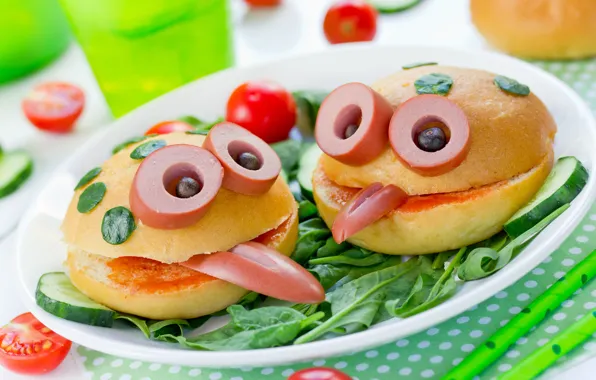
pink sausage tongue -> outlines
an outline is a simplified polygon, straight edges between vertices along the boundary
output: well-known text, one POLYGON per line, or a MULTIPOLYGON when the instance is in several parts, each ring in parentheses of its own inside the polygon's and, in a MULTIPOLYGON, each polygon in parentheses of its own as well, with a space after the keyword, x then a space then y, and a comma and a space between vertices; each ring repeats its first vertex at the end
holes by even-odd
POLYGON ((331 230, 335 241, 339 244, 374 222, 375 222, 405 202, 408 196, 403 190, 396 186, 390 185, 383 187, 381 183, 373 183, 362 190, 340 210, 334 222, 331 230))
POLYGON ((289 258, 274 250, 260 243, 248 242, 236 246, 228 252, 219 252, 207 255, 197 255, 180 265, 231 283, 252 291, 279 299, 299 303, 319 303, 325 300, 324 289, 314 276, 301 266, 289 258))

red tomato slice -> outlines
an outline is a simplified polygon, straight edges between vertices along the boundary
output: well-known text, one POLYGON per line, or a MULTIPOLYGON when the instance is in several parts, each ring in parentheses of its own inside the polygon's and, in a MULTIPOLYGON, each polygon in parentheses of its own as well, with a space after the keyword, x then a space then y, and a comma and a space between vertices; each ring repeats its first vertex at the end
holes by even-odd
POLYGON ((228 101, 226 111, 226 120, 242 126, 269 144, 287 139, 290 131, 296 123, 296 104, 291 93, 277 83, 270 81, 251 81, 242 84, 234 90, 228 101))
POLYGON ((24 313, 15 318, 11 322, 0 329, 0 365, 17 373, 32 375, 50 372, 59 366, 67 355, 71 347, 71 342, 53 332, 36 319, 31 313, 24 313))
POLYGON ((193 125, 180 121, 173 120, 161 122, 155 125, 145 132, 145 135, 160 134, 166 134, 174 132, 184 132, 189 131, 194 129, 193 125))
POLYGON ((377 12, 375 8, 363 0, 343 0, 332 5, 327 12, 324 21, 323 29, 326 37, 329 42, 333 44, 341 43, 369 41, 373 40, 376 34, 377 26, 377 12))
POLYGON ((42 130, 51 132, 62 133, 70 132, 83 110, 85 101, 85 96, 81 89, 68 83, 52 82, 37 86, 22 102, 22 108, 26 116, 32 124, 42 130))
POLYGON ((306 369, 293 373, 287 380, 352 380, 352 377, 338 370, 332 368, 320 367, 312 368, 306 369))
POLYGON ((279 299, 299 303, 319 303, 325 300, 324 289, 314 276, 301 266, 286 256, 260 243, 248 242, 236 246, 229 252, 219 252, 207 255, 197 255, 185 262, 179 264, 189 268, 229 282, 252 291, 279 299))

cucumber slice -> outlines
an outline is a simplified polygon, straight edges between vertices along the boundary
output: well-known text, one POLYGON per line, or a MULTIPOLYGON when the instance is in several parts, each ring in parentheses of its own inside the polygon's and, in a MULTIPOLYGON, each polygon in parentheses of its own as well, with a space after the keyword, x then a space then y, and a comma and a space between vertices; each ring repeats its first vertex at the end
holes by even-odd
POLYGON ((422 0, 368 0, 368 3, 375 7, 379 12, 384 13, 394 13, 403 11, 408 9, 418 4, 422 0))
POLYGON ((111 327, 116 316, 116 312, 90 299, 73 286, 69 278, 62 272, 45 273, 39 280, 36 292, 36 304, 46 311, 58 317, 68 320, 90 325, 104 327, 111 327))
POLYGON ((315 90, 302 90, 300 91, 296 91, 292 94, 296 103, 297 109, 297 126, 302 135, 306 137, 312 136, 314 131, 317 115, 322 102, 329 93, 325 91, 315 90))
POLYGON ((297 179, 302 191, 302 194, 309 199, 313 201, 313 195, 312 176, 322 152, 316 143, 314 143, 305 150, 299 162, 299 167, 297 177, 297 179))
POLYGON ((31 175, 33 170, 33 161, 29 154, 23 151, 5 152, 0 158, 0 198, 10 195, 20 188, 31 175))
POLYGON ((514 238, 519 236, 531 228, 554 211, 563 205, 571 202, 581 191, 586 184, 588 179, 588 172, 581 163, 574 157, 562 157, 557 161, 549 175, 542 186, 531 201, 524 207, 518 211, 505 223, 504 228, 508 235, 514 238))

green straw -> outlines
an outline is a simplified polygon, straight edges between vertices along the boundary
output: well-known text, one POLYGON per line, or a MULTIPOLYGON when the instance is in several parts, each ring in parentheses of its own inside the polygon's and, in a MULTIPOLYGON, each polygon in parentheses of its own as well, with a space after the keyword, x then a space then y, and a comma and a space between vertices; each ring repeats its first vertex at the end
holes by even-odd
POLYGON ((577 322, 559 334, 546 344, 520 362, 506 373, 497 378, 500 380, 511 380, 532 379, 541 373, 562 356, 575 348, 584 341, 591 337, 596 331, 596 310, 593 310, 577 322))
MULTIPOLYGON (((476 349, 457 366, 441 378, 444 380, 468 380, 482 372, 507 351, 509 347, 536 325, 581 287, 596 275, 596 249, 583 260, 574 266, 566 275, 562 277, 505 325, 486 341, 476 349)), ((546 369, 548 365, 539 367, 546 369)))

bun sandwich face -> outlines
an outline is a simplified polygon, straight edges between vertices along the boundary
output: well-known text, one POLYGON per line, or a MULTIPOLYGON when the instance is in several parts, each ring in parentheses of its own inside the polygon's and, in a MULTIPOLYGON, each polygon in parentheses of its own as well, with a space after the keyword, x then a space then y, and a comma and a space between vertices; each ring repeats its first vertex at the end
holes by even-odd
POLYGON ((194 318, 219 311, 235 303, 251 290, 297 302, 320 302, 324 297, 323 289, 313 276, 289 258, 296 242, 298 221, 296 201, 283 179, 279 178, 280 160, 267 144, 245 130, 230 123, 221 123, 213 128, 207 137, 182 133, 172 133, 149 138, 120 151, 105 162, 97 176, 76 191, 63 223, 64 240, 68 245, 67 267, 73 285, 93 300, 114 310, 152 319, 194 318), (79 209, 83 192, 95 184, 104 184, 105 192, 101 200, 92 210, 83 213, 79 209), (268 267, 280 271, 276 276, 268 267), (249 159, 238 160, 240 155, 249 159))
POLYGON ((316 127, 317 143, 323 152, 313 176, 313 195, 321 216, 332 230, 336 242, 345 241, 376 252, 397 255, 414 255, 434 253, 463 247, 483 240, 502 230, 504 223, 532 199, 549 174, 553 165, 553 146, 556 124, 544 104, 521 83, 485 71, 441 66, 423 66, 399 72, 376 82, 370 87, 357 83, 347 84, 335 90, 322 104, 316 127))

